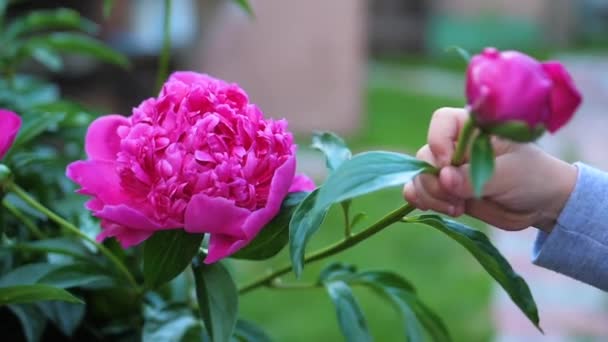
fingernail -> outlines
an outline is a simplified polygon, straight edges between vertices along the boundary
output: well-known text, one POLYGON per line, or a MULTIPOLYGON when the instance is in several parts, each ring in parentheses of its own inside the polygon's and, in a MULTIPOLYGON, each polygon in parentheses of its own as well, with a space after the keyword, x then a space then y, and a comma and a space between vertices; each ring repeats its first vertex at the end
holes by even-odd
POLYGON ((449 216, 455 216, 455 214, 456 210, 454 206, 450 205, 449 207, 448 205, 447 212, 449 216))

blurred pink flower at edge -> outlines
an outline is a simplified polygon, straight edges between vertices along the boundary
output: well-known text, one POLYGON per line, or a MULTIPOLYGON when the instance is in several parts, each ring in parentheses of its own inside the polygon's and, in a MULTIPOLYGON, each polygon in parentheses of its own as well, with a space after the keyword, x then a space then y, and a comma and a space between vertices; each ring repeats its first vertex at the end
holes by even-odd
POLYGON ((3 109, 0 109, 0 160, 4 157, 10 148, 13 144, 19 130, 21 126, 22 122, 21 118, 15 113, 11 111, 3 109))

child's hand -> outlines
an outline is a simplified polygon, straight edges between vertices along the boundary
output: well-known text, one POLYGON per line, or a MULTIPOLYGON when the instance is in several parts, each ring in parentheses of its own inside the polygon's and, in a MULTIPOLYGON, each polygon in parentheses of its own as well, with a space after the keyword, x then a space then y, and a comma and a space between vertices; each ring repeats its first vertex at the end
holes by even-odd
POLYGON ((493 141, 496 158, 494 175, 484 188, 483 197, 478 199, 474 197, 469 178, 468 163, 458 168, 450 165, 458 135, 468 115, 463 109, 443 108, 435 112, 431 121, 428 136, 428 145, 423 146, 417 153, 417 157, 441 168, 439 176, 420 175, 404 187, 404 198, 421 210, 429 209, 456 217, 465 213, 500 228, 508 230, 520 230, 532 226, 550 232, 576 183, 577 173, 576 167, 553 157, 544 152, 532 144, 518 144, 498 139, 493 141))

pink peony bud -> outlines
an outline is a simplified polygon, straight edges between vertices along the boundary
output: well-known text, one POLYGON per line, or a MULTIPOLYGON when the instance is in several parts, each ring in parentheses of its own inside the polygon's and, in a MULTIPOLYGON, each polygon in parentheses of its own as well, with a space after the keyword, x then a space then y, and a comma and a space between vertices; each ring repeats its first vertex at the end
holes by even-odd
POLYGON ((4 109, 0 109, 0 160, 4 157, 12 145, 21 126, 22 121, 20 117, 15 113, 4 109))
POLYGON ((95 120, 89 127, 85 143, 88 160, 74 162, 68 166, 67 176, 81 186, 80 193, 93 197, 85 206, 101 219, 102 231, 97 240, 113 236, 126 248, 140 243, 158 230, 181 229, 191 233, 210 233, 210 241, 206 262, 213 262, 232 254, 249 243, 278 212, 282 202, 293 185, 296 191, 310 188, 310 184, 302 186, 298 177, 294 185, 296 147, 285 120, 276 121, 265 119, 259 108, 249 102, 247 94, 236 85, 194 72, 175 72, 166 82, 158 97, 146 100, 134 109, 131 116, 108 115, 95 120))
POLYGON ((560 63, 553 61, 542 63, 522 53, 515 51, 507 51, 501 52, 493 48, 486 48, 482 53, 473 57, 467 71, 466 94, 468 103, 475 118, 480 126, 491 125, 514 121, 525 122, 531 128, 536 128, 540 125, 546 128, 551 132, 555 132, 568 122, 581 102, 581 96, 568 73, 560 63))

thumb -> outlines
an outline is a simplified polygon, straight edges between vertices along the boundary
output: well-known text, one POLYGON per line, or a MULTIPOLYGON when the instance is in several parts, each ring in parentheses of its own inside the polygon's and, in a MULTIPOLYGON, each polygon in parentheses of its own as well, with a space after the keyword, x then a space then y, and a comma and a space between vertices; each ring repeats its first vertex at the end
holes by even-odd
MULTIPOLYGON (((459 199, 466 200, 475 198, 474 190, 470 178, 470 168, 468 163, 460 167, 450 166, 442 168, 439 175, 439 182, 443 190, 459 199)), ((494 179, 496 177, 492 177, 485 185, 483 191, 482 196, 490 196, 500 192, 499 185, 494 179)))

